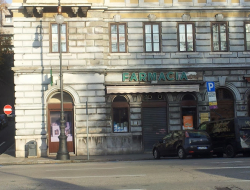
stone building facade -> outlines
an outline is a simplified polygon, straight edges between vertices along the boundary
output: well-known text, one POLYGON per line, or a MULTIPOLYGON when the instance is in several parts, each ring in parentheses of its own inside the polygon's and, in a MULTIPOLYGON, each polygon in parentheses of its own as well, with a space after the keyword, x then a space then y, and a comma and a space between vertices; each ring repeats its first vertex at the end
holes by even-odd
MULTIPOLYGON (((184 120, 189 116, 191 127, 196 128, 203 121, 230 117, 245 116, 249 114, 249 100, 250 86, 248 82, 250 75, 250 39, 249 10, 250 2, 246 0, 143 0, 86 0, 82 1, 74 0, 69 1, 61 0, 62 14, 65 18, 62 28, 62 49, 65 115, 68 140, 68 149, 71 155, 87 155, 87 128, 89 129, 88 138, 88 146, 90 155, 114 154, 125 154, 151 151, 154 142, 172 130, 182 129, 185 124, 184 120), (210 109, 206 82, 214 82, 215 86, 218 109, 210 109)), ((16 147, 16 157, 24 157, 28 155, 27 144, 32 141, 37 141, 37 156, 48 156, 56 153, 58 148, 58 120, 60 108, 59 76, 58 29, 54 17, 57 13, 58 2, 54 0, 39 2, 35 0, 13 0, 11 8, 13 14, 15 63, 13 69, 15 73, 16 147)))

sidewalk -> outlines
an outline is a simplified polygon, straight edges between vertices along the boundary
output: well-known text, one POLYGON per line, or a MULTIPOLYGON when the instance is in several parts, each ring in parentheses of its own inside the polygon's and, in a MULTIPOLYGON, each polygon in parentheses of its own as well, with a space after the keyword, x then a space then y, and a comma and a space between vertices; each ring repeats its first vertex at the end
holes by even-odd
POLYGON ((84 155, 85 156, 70 156, 70 160, 66 160, 64 161, 60 160, 56 160, 56 156, 43 157, 35 158, 16 158, 15 155, 15 146, 13 145, 4 153, 0 155, 0 165, 16 165, 41 164, 62 163, 74 163, 93 162, 97 162, 118 161, 124 161, 145 160, 153 160, 153 155, 149 153, 134 154, 116 155, 107 155, 95 156, 90 155, 88 161, 88 157, 84 155))

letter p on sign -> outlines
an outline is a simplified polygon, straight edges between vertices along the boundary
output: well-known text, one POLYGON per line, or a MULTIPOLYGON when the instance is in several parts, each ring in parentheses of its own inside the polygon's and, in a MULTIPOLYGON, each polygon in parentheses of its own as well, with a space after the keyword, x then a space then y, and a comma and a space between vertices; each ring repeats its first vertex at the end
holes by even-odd
POLYGON ((206 82, 207 87, 207 91, 210 92, 214 92, 215 90, 215 86, 214 82, 206 82))

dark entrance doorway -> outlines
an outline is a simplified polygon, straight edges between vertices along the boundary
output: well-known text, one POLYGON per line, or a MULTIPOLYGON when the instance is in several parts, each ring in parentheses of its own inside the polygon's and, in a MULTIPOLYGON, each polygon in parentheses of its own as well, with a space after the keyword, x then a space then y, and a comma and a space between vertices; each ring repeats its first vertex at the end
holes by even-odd
POLYGON ((142 104, 142 119, 143 137, 143 141, 144 151, 147 152, 151 152, 153 144, 163 137, 167 134, 167 119, 166 114, 167 116, 167 110, 166 101, 164 101, 164 98, 162 94, 158 94, 156 93, 149 95, 145 95, 143 100, 144 100, 142 104))
POLYGON ((215 121, 221 119, 234 118, 235 115, 234 110, 234 98, 232 93, 227 89, 223 88, 220 88, 216 90, 216 94, 217 102, 218 109, 210 110, 210 119, 211 121, 215 121))
POLYGON ((182 128, 185 129, 196 129, 197 127, 197 104, 196 97, 194 95, 190 94, 185 94, 182 99, 181 105, 182 123, 182 128))

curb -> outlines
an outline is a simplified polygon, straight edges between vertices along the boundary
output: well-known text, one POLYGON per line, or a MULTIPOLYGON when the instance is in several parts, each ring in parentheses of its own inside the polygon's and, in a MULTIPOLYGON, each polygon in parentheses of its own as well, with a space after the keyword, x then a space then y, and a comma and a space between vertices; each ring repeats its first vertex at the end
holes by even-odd
POLYGON ((45 164, 57 164, 74 163, 79 163, 96 162, 112 162, 127 161, 131 161, 148 160, 153 160, 153 158, 142 158, 138 159, 134 158, 135 159, 110 159, 92 160, 57 160, 39 161, 26 161, 16 162, 4 163, 0 163, 0 166, 15 165, 28 165, 45 164))

